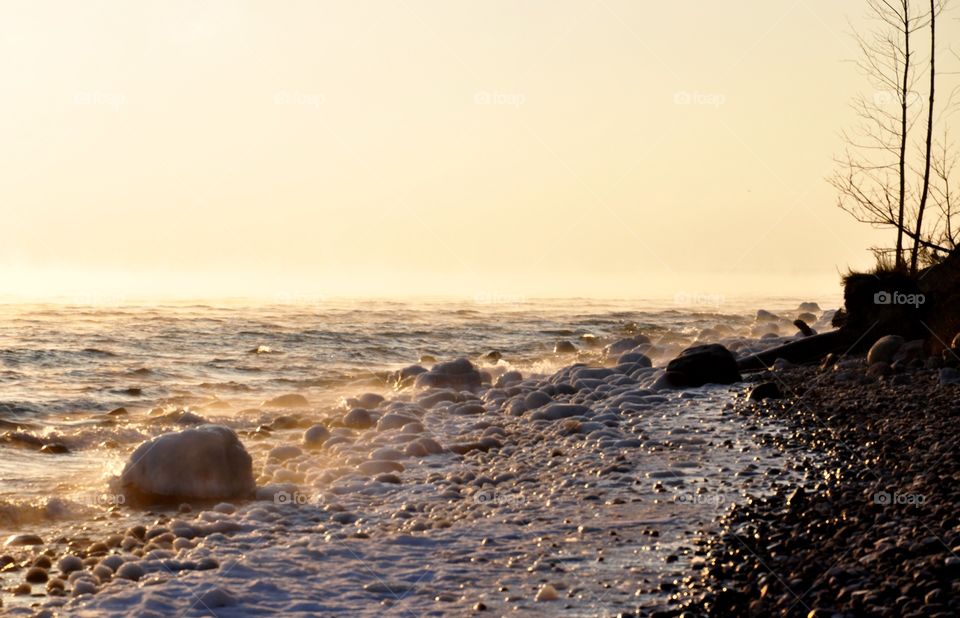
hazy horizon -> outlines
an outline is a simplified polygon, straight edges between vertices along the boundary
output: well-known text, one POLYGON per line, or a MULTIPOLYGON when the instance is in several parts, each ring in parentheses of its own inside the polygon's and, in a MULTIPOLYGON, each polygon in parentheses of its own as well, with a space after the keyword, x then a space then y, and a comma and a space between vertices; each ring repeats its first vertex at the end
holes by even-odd
MULTIPOLYGON (((0 43, 8 62, 0 105, 5 143, 0 199, 6 233, 0 248, 0 278, 7 298, 126 297, 200 298, 314 295, 344 297, 488 296, 642 298, 700 294, 814 296, 839 293, 840 272, 873 264, 868 248, 887 236, 841 213, 827 179, 842 145, 838 134, 854 120, 848 101, 870 88, 849 61, 857 56, 847 20, 862 27, 863 6, 817 0, 791 3, 748 2, 733 6, 700 3, 548 2, 471 4, 413 0, 398 2, 260 4, 255 2, 167 3, 156 5, 9 2, 0 7, 0 43)), ((958 40, 958 21, 943 22, 943 41, 958 40)))

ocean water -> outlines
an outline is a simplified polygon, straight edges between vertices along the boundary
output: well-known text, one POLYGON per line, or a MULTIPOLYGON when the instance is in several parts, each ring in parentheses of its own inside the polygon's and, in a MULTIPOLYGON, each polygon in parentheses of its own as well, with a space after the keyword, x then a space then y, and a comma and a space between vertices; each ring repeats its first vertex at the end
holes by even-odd
MULTIPOLYGON (((150 519, 117 500, 110 483, 131 451, 145 439, 204 420, 233 426, 254 456, 259 485, 292 481, 311 501, 336 496, 352 511, 366 513, 368 522, 390 521, 386 511, 418 499, 420 489, 437 485, 437 474, 453 474, 459 462, 451 459, 407 471, 411 481, 387 496, 365 484, 338 482, 343 473, 325 473, 356 462, 357 450, 282 469, 268 460, 272 447, 297 443, 297 431, 258 431, 286 414, 314 420, 333 418, 356 404, 349 399, 366 392, 407 401, 416 395, 396 385, 395 371, 412 364, 467 357, 494 379, 510 369, 545 380, 573 362, 606 367, 617 363, 604 347, 621 339, 641 335, 650 338, 648 353, 659 367, 691 343, 722 342, 740 356, 796 337, 790 322, 800 314, 799 301, 820 300, 813 327, 826 330, 836 299, 725 299, 708 296, 656 301, 492 298, 412 301, 295 300, 265 304, 234 302, 139 305, 3 304, 0 314, 0 533, 34 532, 47 536, 109 528, 121 517, 132 522, 150 519), (288 393, 302 394, 309 407, 292 411, 261 406, 264 401, 288 393), (571 355, 553 352, 558 341, 570 341, 578 350, 571 355), (759 308, 780 317, 757 316, 759 308), (484 356, 496 349, 499 359, 484 356)), ((654 479, 666 468, 674 480, 683 469, 700 467, 695 482, 714 483, 735 496, 742 488, 727 475, 715 479, 707 469, 729 470, 749 464, 749 459, 714 454, 703 445, 747 441, 749 436, 719 417, 732 390, 709 388, 646 398, 624 421, 623 436, 647 442, 651 456, 630 461, 634 474, 654 479)), ((594 518, 597 527, 648 526, 671 521, 706 527, 717 511, 699 511, 691 522, 675 509, 630 507, 632 489, 609 486, 608 508, 594 518)), ((489 519, 480 518, 451 540, 445 526, 421 541, 458 551, 455 544, 499 534, 489 519)), ((477 426, 437 414, 423 419, 436 441, 447 446, 477 426)), ((541 496, 555 519, 545 523, 541 535, 593 506, 559 496, 541 496)), ((538 444, 510 447, 515 470, 552 465, 538 444)), ((597 448, 569 465, 589 476, 592 466, 609 465, 611 441, 600 435, 597 448)), ((364 600, 344 594, 324 596, 311 611, 355 610, 364 600)), ((389 543, 342 551, 339 560, 367 552, 403 570, 389 543)), ((543 502, 518 500, 519 491, 496 504, 529 517, 544 510, 543 502)), ((380 602, 381 609, 402 600, 413 613, 430 613, 432 605, 420 595, 395 595, 380 602)), ((588 590, 581 593, 583 616, 597 610, 608 598, 588 590)), ((114 596, 107 610, 143 609, 144 599, 114 596)), ((300 510, 279 512, 288 526, 307 525, 313 515, 300 510)), ((243 545, 220 539, 218 551, 239 561, 243 545)), ((240 516, 258 535, 259 508, 249 508, 240 516)), ((259 601, 264 611, 290 610, 268 595, 259 601)), ((490 587, 502 582, 495 558, 487 566, 490 587)), ((410 531, 384 524, 385 538, 404 538, 410 531)), ((380 438, 359 436, 356 447, 375 449, 380 438)), ((182 579, 169 578, 162 588, 175 598, 182 579)), ((430 574, 449 583, 459 576, 454 569, 430 574)), ((314 538, 305 536, 300 548, 312 556, 314 538)), ((363 591, 364 584, 345 576, 342 585, 363 591)), ((278 562, 274 570, 288 568, 296 581, 297 567, 278 562)), ((280 558, 270 553, 257 559, 265 565, 280 558)), ((658 573, 653 559, 646 567, 648 578, 658 573)), ((391 581, 418 573, 389 573, 391 581)), ((454 511, 467 522, 475 516, 454 511)), ((611 561, 623 567, 624 555, 611 561)), ((246 568, 230 569, 235 578, 246 568)), ((364 569, 345 570, 360 577, 364 569)), ((626 596, 644 596, 624 588, 626 596)))

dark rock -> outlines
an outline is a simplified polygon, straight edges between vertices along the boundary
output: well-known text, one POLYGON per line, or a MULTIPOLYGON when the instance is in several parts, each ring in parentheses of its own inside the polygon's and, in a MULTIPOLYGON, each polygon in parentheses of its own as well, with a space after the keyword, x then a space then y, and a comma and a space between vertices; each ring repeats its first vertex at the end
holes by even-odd
POLYGON ((814 330, 808 326, 808 325, 805 321, 801 319, 796 319, 793 323, 804 336, 808 337, 812 336, 816 334, 814 330))
POLYGON ((783 399, 783 394, 778 384, 774 382, 765 382, 754 387, 750 392, 749 399, 755 401, 761 401, 765 399, 783 399))
POLYGON ((342 425, 349 428, 361 430, 370 428, 375 424, 369 411, 363 408, 354 408, 343 417, 341 421, 342 425))
POLYGON ((904 345, 905 341, 903 337, 896 335, 889 335, 878 339, 870 349, 867 355, 867 360, 868 366, 878 362, 892 363, 901 347, 904 345))
POLYGON ((64 454, 70 452, 69 448, 65 445, 61 443, 48 443, 41 447, 40 452, 52 454, 64 454))
POLYGON ((705 384, 730 384, 738 382, 742 379, 737 367, 737 362, 732 353, 720 344, 710 344, 691 347, 685 350, 668 364, 667 369, 668 374, 676 374, 671 380, 675 386, 683 387, 687 386, 692 387, 701 386, 705 384))
POLYGON ((461 390, 468 390, 480 387, 483 381, 480 373, 474 365, 466 358, 460 358, 455 360, 436 364, 431 370, 416 377, 415 384, 416 388, 451 388, 461 390))

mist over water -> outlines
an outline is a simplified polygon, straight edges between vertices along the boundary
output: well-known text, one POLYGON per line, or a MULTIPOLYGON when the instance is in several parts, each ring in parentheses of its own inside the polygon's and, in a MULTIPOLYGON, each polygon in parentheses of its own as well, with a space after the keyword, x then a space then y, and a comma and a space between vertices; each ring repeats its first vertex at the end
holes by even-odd
MULTIPOLYGON (((0 445, 1 500, 8 504, 72 495, 71 488, 104 486, 133 446, 152 435, 178 425, 172 415, 189 411, 206 420, 217 419, 243 431, 268 421, 271 413, 258 405, 278 394, 296 392, 306 396, 315 410, 331 410, 346 398, 363 392, 392 393, 391 372, 429 357, 439 360, 468 356, 495 377, 512 368, 527 374, 548 374, 575 361, 602 362, 602 346, 618 339, 642 333, 654 342, 651 354, 655 364, 663 364, 685 346, 698 341, 749 341, 757 337, 755 311, 762 306, 792 319, 797 312, 797 299, 726 299, 708 295, 687 295, 668 301, 525 300, 505 297, 430 301, 297 301, 252 306, 229 302, 112 306, 106 305, 0 304, 0 422, 6 438, 0 445), (18 437, 25 435, 66 446, 70 453, 57 455, 41 452, 18 437), (569 341, 579 349, 578 354, 554 354, 557 341, 569 341), (503 355, 495 364, 480 358, 494 349, 503 355), (131 413, 121 418, 108 413, 121 406, 131 413)), ((0 511, 1 527, 14 526, 42 515, 31 509, 0 511)), ((793 330, 767 326, 768 331, 792 336, 793 330)))

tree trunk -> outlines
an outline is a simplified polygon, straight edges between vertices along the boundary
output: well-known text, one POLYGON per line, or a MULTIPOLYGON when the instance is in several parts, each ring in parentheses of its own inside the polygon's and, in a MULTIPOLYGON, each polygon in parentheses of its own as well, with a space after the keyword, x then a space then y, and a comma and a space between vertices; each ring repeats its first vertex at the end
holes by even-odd
POLYGON ((901 111, 901 125, 899 163, 899 197, 898 228, 896 254, 896 264, 898 268, 904 266, 903 243, 905 220, 905 206, 906 152, 908 136, 908 101, 910 57, 910 23, 909 4, 908 0, 903 0, 904 46, 904 61, 903 78, 900 95, 901 111))
MULTIPOLYGON (((935 70, 936 47, 935 42, 935 22, 936 18, 935 5, 935 0, 930 0, 931 55, 930 60, 930 80, 928 110, 928 119, 925 149, 925 167, 922 191, 916 222, 916 239, 922 238, 922 224, 929 191, 931 163, 932 136, 934 116, 935 70)), ((911 273, 916 274, 920 244, 917 240, 914 244, 911 257, 911 273)))

